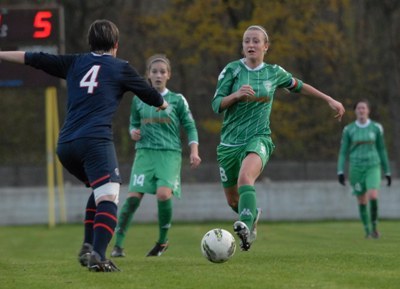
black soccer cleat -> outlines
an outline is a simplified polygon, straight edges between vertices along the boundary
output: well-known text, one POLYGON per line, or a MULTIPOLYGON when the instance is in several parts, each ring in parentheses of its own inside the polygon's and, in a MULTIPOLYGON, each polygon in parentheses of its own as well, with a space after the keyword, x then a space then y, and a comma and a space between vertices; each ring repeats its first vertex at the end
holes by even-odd
POLYGON ((250 231, 245 223, 241 221, 236 221, 233 226, 233 229, 236 233, 240 240, 240 246, 242 251, 248 251, 250 248, 252 242, 250 239, 250 231))
POLYGON ((84 243, 81 248, 80 252, 78 254, 78 260, 81 265, 87 268, 90 256, 90 255, 93 249, 92 245, 88 243, 84 243))
POLYGON ((161 244, 157 242, 155 246, 150 250, 146 256, 148 257, 153 256, 160 256, 166 251, 168 247, 168 243, 161 244))
POLYGON ((97 252, 93 251, 92 252, 89 259, 88 266, 89 271, 96 272, 117 272, 121 271, 112 261, 107 259, 108 260, 101 261, 100 255, 97 252))

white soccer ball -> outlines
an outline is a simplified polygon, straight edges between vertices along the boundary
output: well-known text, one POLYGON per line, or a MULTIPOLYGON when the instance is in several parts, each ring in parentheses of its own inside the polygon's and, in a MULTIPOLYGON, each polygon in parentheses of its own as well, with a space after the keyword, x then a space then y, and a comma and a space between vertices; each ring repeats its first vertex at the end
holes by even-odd
POLYGON ((234 238, 231 233, 226 230, 218 228, 216 228, 207 232, 203 237, 201 241, 201 250, 204 257, 210 261, 216 263, 222 263, 227 261, 234 255, 236 248, 236 243, 234 238))

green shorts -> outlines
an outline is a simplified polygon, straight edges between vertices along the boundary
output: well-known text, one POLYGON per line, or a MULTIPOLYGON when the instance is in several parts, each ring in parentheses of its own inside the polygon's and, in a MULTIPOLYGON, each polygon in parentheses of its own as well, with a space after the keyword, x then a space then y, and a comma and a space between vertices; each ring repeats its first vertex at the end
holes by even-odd
POLYGON ((222 184, 224 188, 233 186, 237 184, 237 182, 242 162, 249 153, 255 153, 261 158, 262 162, 262 170, 272 154, 275 147, 270 136, 259 136, 253 138, 246 144, 239 146, 234 146, 218 145, 217 150, 217 160, 219 164, 220 176, 222 184))
POLYGON ((158 187, 167 187, 172 189, 174 196, 180 198, 181 194, 181 181, 180 177, 181 171, 181 165, 182 159, 181 152, 169 150, 139 149, 137 149, 131 172, 129 187, 129 192, 134 192, 155 194, 158 187))
POLYGON ((374 189, 380 190, 381 176, 381 169, 379 164, 375 166, 368 167, 350 166, 349 174, 349 180, 351 185, 353 189, 353 195, 360 195, 365 194, 367 190, 374 189))

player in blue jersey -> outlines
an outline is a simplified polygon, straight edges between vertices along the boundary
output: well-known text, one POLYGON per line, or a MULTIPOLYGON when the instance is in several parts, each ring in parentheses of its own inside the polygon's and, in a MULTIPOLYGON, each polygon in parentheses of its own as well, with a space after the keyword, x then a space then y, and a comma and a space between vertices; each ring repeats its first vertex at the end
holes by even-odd
POLYGON ((66 79, 68 92, 67 115, 59 136, 57 148, 57 154, 64 167, 73 175, 93 189, 86 206, 85 220, 84 241, 78 257, 81 265, 88 267, 90 271, 105 272, 119 271, 118 267, 110 260, 106 260, 106 250, 114 232, 117 220, 117 206, 121 180, 113 141, 112 124, 112 118, 125 92, 130 91, 139 97, 142 101, 159 109, 165 109, 168 105, 161 95, 144 80, 128 62, 116 58, 119 36, 119 31, 115 24, 107 20, 96 20, 91 25, 88 32, 88 41, 91 53, 68 55, 55 55, 43 53, 34 53, 19 51, 0 51, 0 60, 4 60, 27 65, 40 69, 54 76, 66 79))

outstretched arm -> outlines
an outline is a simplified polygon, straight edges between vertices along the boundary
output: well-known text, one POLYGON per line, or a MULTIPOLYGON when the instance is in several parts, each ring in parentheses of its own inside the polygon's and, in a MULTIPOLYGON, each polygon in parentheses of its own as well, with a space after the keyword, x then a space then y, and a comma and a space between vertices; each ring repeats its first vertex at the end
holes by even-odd
POLYGON ((16 63, 23 64, 25 63, 25 52, 23 51, 0 51, 0 60, 2 60, 16 63))
POLYGON ((345 110, 342 104, 331 97, 327 95, 310 85, 305 83, 304 82, 301 90, 300 93, 304 95, 317 97, 322 99, 326 101, 332 109, 336 111, 338 113, 334 116, 340 121, 341 121, 343 114, 344 116, 345 110))

